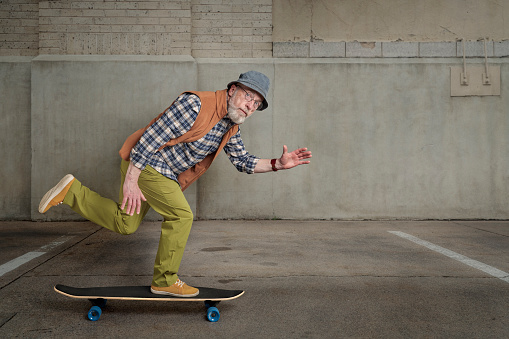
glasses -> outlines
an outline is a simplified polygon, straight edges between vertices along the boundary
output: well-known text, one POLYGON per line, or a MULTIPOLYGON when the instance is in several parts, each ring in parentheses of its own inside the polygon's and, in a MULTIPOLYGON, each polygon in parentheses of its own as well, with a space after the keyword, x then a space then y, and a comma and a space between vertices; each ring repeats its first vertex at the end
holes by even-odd
POLYGON ((246 94, 245 95, 246 102, 247 101, 249 102, 254 101, 254 105, 255 109, 258 109, 262 103, 261 101, 256 101, 254 97, 254 94, 245 90, 243 87, 239 86, 236 87, 243 89, 246 94))

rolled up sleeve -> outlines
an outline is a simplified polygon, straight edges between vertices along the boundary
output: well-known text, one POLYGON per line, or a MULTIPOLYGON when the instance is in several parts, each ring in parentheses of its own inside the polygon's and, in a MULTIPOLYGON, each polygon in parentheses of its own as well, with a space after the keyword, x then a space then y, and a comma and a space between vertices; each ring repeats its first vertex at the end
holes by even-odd
POLYGON ((240 130, 233 136, 230 139, 225 145, 224 150, 228 157, 230 161, 236 168, 239 172, 243 172, 249 174, 253 174, 256 166, 260 158, 250 154, 246 151, 241 137, 240 130))

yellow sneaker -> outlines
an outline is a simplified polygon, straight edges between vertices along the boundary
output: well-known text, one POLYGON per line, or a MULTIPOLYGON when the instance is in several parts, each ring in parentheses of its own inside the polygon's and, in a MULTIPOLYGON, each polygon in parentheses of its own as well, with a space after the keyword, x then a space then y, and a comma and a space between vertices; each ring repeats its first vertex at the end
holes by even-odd
POLYGON ((181 297, 193 297, 199 295, 199 289, 189 286, 185 283, 178 279, 176 283, 168 287, 161 287, 151 286, 151 292, 155 294, 167 295, 181 297))
POLYGON ((38 209, 40 213, 44 213, 52 207, 62 203, 68 191, 72 184, 75 179, 73 175, 69 174, 62 178, 59 183, 46 193, 42 199, 39 205, 39 209, 38 209))

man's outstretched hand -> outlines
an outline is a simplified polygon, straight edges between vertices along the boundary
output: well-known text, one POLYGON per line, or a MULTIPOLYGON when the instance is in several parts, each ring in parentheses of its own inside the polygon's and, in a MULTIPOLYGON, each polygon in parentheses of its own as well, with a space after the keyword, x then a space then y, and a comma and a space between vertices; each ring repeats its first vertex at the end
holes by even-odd
POLYGON ((288 148, 285 144, 283 147, 283 153, 280 159, 276 163, 276 167, 278 170, 283 169, 290 169, 297 166, 310 163, 308 159, 312 157, 311 151, 308 151, 307 148, 300 148, 295 150, 291 152, 288 152, 288 148))
MULTIPOLYGON (((274 166, 276 170, 284 170, 293 168, 297 166, 310 163, 308 159, 312 157, 311 151, 308 151, 307 148, 299 148, 292 152, 288 152, 288 148, 285 144, 283 147, 283 152, 282 156, 278 159, 276 159, 274 166)), ((271 159, 260 159, 255 167, 254 172, 257 173, 264 173, 271 172, 275 169, 272 166, 271 159)))

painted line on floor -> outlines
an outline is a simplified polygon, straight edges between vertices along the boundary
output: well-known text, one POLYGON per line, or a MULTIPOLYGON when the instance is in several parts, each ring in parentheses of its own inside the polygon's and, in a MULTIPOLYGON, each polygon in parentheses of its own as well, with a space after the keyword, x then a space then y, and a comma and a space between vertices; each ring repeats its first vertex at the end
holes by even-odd
POLYGON ((411 241, 455 260, 474 268, 484 272, 492 276, 502 280, 509 283, 509 273, 503 271, 496 268, 483 263, 442 247, 421 239, 403 232, 395 231, 387 231, 390 233, 411 241))
POLYGON ((10 261, 4 264, 0 265, 0 277, 9 272, 16 269, 21 266, 42 255, 46 253, 52 249, 68 241, 71 237, 67 236, 63 236, 53 242, 43 246, 36 251, 29 252, 10 261))

